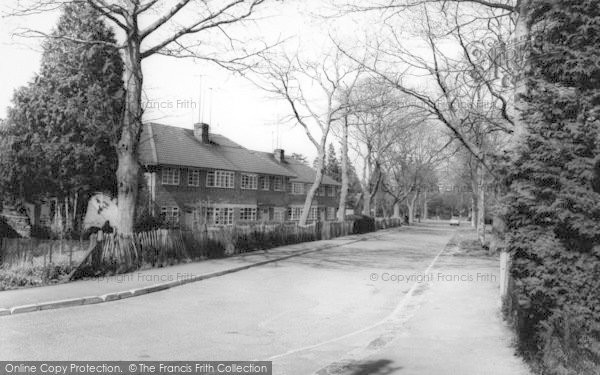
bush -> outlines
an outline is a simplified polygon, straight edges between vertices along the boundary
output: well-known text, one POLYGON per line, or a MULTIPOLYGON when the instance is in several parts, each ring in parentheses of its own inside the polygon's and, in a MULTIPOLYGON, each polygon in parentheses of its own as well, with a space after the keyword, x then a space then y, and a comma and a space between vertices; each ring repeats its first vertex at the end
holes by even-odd
POLYGON ((529 24, 532 30, 529 65, 525 72, 527 93, 524 97, 526 104, 522 119, 526 126, 521 142, 512 152, 511 159, 504 172, 508 191, 504 216, 507 227, 507 248, 513 255, 511 274, 514 284, 510 300, 521 350, 544 375, 600 374, 600 190, 598 170, 600 150, 600 67, 595 47, 600 41, 600 25, 596 22, 600 15, 596 0, 568 0, 557 2, 550 0, 531 0, 529 24))
POLYGON ((50 229, 48 227, 36 225, 32 225, 31 228, 30 236, 33 238, 44 239, 50 239, 52 236, 50 229))
POLYGON ((376 231, 376 227, 375 218, 364 215, 350 215, 347 219, 354 221, 353 228, 353 234, 359 234, 372 232, 376 231))
POLYGON ((136 232, 144 232, 153 230, 158 229, 165 228, 163 220, 159 217, 155 216, 151 214, 144 210, 136 219, 134 230, 136 232))
POLYGON ((40 286, 61 281, 65 279, 72 269, 68 266, 64 265, 34 266, 28 264, 23 266, 13 267, 0 267, 0 291, 26 287, 40 286))

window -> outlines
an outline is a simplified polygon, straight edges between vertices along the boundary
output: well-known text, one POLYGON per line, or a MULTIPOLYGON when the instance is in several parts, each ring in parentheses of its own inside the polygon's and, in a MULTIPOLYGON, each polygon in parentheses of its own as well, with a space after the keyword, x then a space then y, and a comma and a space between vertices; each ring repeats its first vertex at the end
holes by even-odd
POLYGON ((161 207, 161 216, 165 222, 165 223, 173 225, 174 224, 178 224, 179 222, 179 208, 177 207, 161 207))
POLYGON ((230 188, 234 188, 234 172, 217 170, 215 171, 209 171, 207 174, 206 187, 230 188))
POLYGON ((323 186, 319 186, 318 190, 317 191, 317 195, 322 197, 325 196, 325 187, 323 186))
MULTIPOLYGON (((290 219, 291 220, 299 220, 302 214, 303 208, 304 207, 291 207, 288 211, 290 219)), ((319 211, 318 207, 312 207, 309 211, 308 220, 317 220, 319 217, 319 211)))
POLYGON ((302 207, 290 207, 288 212, 290 220, 299 220, 302 213, 302 207))
POLYGON ((240 208, 240 220, 245 221, 256 221, 257 209, 254 207, 246 207, 244 208, 240 208))
POLYGON ((336 208, 334 207, 327 207, 327 220, 334 220, 336 217, 336 208))
POLYGON ((273 187, 275 191, 284 191, 284 186, 283 177, 279 176, 275 176, 273 179, 273 187))
POLYGON ((300 183, 292 183, 291 188, 291 193, 295 195, 300 195, 304 194, 304 184, 300 183))
POLYGON ((188 185, 191 186, 199 186, 200 184, 200 172, 197 170, 189 169, 188 172, 188 185))
POLYGON ((208 224, 219 225, 232 225, 233 221, 234 213, 233 208, 229 207, 206 207, 206 220, 208 224))
POLYGON ((334 186, 328 186, 327 189, 327 193, 329 197, 335 197, 336 195, 336 187, 334 186))
POLYGON ((270 190, 270 181, 268 176, 261 176, 259 179, 259 185, 261 190, 270 190))
POLYGON ((241 188, 244 189, 249 189, 256 190, 257 188, 257 184, 258 176, 254 174, 250 174, 242 173, 241 176, 241 188))
POLYGON ((273 220, 278 222, 282 222, 285 221, 286 215, 286 209, 284 208, 274 208, 273 220))
POLYGON ((318 207, 311 207, 310 212, 309 210, 308 220, 317 220, 319 217, 318 207))
POLYGON ((180 170, 177 168, 163 168, 161 172, 161 183, 164 185, 179 185, 180 181, 180 170))

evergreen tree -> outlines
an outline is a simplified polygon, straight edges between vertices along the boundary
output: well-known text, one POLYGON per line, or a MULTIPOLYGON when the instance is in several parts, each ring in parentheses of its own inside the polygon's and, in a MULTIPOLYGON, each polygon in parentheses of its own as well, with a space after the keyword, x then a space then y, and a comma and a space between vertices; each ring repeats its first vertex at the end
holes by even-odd
POLYGON ((595 0, 532 0, 529 22, 532 32, 528 69, 526 75, 527 92, 523 100, 528 104, 522 118, 526 125, 525 135, 505 173, 508 190, 505 215, 508 231, 508 248, 513 254, 512 274, 516 282, 513 299, 519 302, 516 309, 521 348, 540 362, 546 374, 597 374, 600 368, 600 250, 600 195, 598 171, 600 164, 600 54, 597 48, 600 43, 600 8, 595 0))
POLYGON ((107 44, 74 42, 58 36, 81 40, 115 42, 114 34, 103 22, 96 11, 80 2, 66 5, 52 36, 45 41, 40 72, 28 86, 16 90, 13 99, 13 107, 9 108, 7 122, 2 134, 9 140, 5 146, 6 154, 1 161, 0 183, 6 192, 13 196, 33 201, 44 197, 67 198, 98 190, 116 192, 115 172, 117 159, 114 146, 121 116, 123 99, 122 63, 117 50, 107 44))
POLYGON ((335 149, 333 144, 329 144, 327 153, 326 166, 326 174, 331 177, 336 181, 341 182, 341 162, 337 157, 335 149))

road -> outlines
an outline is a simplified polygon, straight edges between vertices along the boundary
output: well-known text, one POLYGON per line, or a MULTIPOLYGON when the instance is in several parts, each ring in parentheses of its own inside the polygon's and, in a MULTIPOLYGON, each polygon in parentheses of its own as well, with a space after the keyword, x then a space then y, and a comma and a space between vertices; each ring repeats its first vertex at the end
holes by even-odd
MULTIPOLYGON (((435 311, 452 305, 452 301, 436 298, 436 287, 407 278, 432 274, 447 242, 455 230, 446 225, 424 224, 365 235, 363 241, 313 253, 156 293, 115 302, 11 316, 0 320, 0 352, 2 358, 13 360, 111 360, 273 360, 274 374, 382 374, 403 373, 399 360, 409 364, 415 355, 402 359, 394 348, 407 345, 407 329, 413 321, 431 331, 439 328, 419 319, 430 307, 429 319, 437 319, 435 311), (366 359, 364 371, 360 359, 366 359), (398 282, 390 279, 405 278, 398 282)), ((432 283, 448 289, 441 292, 442 298, 460 289, 450 283, 432 283)), ((485 334, 502 338, 505 333, 501 327, 485 334)), ((491 312, 497 308, 492 298, 487 304, 491 312)), ((454 268, 470 263, 460 259, 454 268)), ((502 355, 511 356, 507 343, 502 355)), ((491 298, 488 291, 483 291, 484 298, 491 298)), ((501 326, 497 318, 491 324, 501 326)), ((456 319, 470 319, 459 314, 456 319)), ((422 337, 428 333, 414 331, 422 337)))

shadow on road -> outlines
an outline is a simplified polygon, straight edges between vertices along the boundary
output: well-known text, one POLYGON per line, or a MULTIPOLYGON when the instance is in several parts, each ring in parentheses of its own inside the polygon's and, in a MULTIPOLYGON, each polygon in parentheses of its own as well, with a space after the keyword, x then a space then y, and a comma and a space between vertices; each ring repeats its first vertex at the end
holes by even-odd
POLYGON ((318 372, 317 375, 386 375, 398 373, 398 371, 402 369, 402 367, 395 367, 392 365, 393 361, 385 359, 380 359, 378 360, 371 360, 367 361, 353 362, 339 366, 332 365, 318 372))

